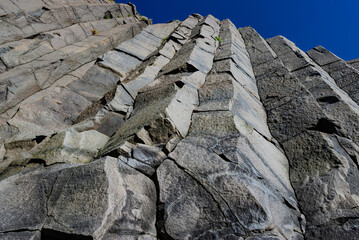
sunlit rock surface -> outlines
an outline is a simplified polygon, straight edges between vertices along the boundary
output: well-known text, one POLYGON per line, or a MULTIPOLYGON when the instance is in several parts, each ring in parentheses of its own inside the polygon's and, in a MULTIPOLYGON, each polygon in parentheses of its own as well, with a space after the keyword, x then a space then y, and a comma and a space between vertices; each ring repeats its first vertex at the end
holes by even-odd
POLYGON ((0 5, 0 239, 38 240, 43 239, 134 239, 138 240, 161 239, 225 239, 229 240, 290 239, 357 239, 359 235, 359 60, 345 61, 319 45, 306 53, 285 37, 279 36, 266 40, 250 27, 238 28, 229 20, 220 20, 213 16, 190 15, 185 19, 158 24, 139 14, 133 4, 119 4, 106 0, 4 0, 0 5))

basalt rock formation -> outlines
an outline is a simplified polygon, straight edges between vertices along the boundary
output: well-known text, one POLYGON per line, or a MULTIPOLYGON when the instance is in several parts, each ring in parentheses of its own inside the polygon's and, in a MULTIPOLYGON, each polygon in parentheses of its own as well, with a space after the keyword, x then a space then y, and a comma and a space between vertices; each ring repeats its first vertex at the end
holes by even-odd
POLYGON ((358 239, 359 232, 359 60, 345 62, 320 45, 305 53, 281 35, 265 41, 252 27, 238 28, 229 20, 221 21, 210 15, 205 17, 194 14, 182 21, 157 24, 138 14, 134 5, 102 0, 1 0, 0 5, 0 239, 36 240, 41 239, 227 239, 257 240, 262 239, 358 239))

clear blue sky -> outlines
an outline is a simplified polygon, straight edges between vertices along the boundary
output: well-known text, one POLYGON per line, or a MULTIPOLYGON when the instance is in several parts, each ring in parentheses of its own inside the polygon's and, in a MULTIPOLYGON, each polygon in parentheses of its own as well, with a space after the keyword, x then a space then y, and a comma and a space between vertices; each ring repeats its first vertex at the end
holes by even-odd
POLYGON ((188 0, 180 0, 176 1, 170 0, 132 0, 131 3, 135 4, 139 13, 153 19, 154 23, 163 23, 176 19, 183 20, 189 15, 193 13, 198 13, 204 16, 211 14, 221 20, 229 18, 238 28, 250 25, 254 28, 265 38, 269 38, 278 35, 282 35, 295 42, 297 46, 306 51, 318 45, 321 45, 345 60, 349 60, 359 58, 359 0, 247 0, 208 0, 204 1, 188 0))

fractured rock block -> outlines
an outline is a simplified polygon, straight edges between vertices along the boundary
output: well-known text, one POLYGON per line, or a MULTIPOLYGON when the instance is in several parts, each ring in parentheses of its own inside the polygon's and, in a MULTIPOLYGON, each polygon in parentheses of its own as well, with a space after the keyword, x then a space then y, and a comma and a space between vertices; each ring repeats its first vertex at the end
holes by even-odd
MULTIPOLYGON (((69 237, 79 235, 91 237, 95 239, 112 238, 120 234, 125 238, 140 237, 154 239, 156 235, 155 220, 155 212, 156 192, 154 184, 151 180, 124 163, 114 158, 108 157, 86 165, 69 165, 65 164, 21 173, 5 179, 1 181, 0 192, 0 212, 4 217, 0 219, 0 231, 15 231, 20 229, 41 230, 43 234, 51 235, 55 232, 69 237)), ((19 232, 15 237, 20 237, 23 233, 19 232)))

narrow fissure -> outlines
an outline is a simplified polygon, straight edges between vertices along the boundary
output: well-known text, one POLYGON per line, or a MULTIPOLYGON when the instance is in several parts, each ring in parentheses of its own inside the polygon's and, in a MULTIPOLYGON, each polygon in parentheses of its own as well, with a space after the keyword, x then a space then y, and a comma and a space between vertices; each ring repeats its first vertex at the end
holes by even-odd
POLYGON ((41 231, 41 240, 93 240, 93 237, 84 235, 72 234, 62 232, 50 229, 43 228, 41 231))

